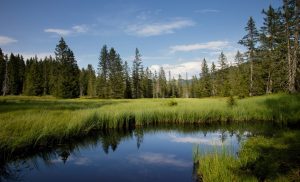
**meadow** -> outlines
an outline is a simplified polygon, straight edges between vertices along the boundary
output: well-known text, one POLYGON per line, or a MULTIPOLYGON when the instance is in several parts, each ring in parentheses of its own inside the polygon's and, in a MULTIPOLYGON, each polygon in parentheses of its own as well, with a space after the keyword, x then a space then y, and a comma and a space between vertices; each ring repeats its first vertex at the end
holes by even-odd
POLYGON ((64 140, 85 136, 93 131, 111 128, 126 128, 169 123, 176 124, 224 124, 234 122, 252 122, 267 121, 287 125, 296 125, 300 117, 300 95, 277 94, 275 95, 259 96, 255 97, 240 99, 235 98, 233 103, 229 98, 175 99, 147 99, 125 100, 108 99, 106 100, 85 98, 73 99, 58 99, 48 96, 41 97, 11 96, 0 97, 0 150, 15 153, 22 152, 36 148, 41 148, 44 146, 50 146, 59 143, 64 140))

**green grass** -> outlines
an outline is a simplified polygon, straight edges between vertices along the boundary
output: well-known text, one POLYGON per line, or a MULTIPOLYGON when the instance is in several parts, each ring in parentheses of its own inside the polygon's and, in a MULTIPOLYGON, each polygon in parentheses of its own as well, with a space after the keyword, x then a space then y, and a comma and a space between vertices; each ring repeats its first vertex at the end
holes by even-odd
POLYGON ((228 98, 179 99, 161 99, 111 100, 89 99, 88 98, 64 100, 56 99, 52 97, 38 97, 12 96, 0 97, 0 149, 3 151, 22 151, 26 148, 34 148, 42 146, 48 146, 66 139, 80 137, 86 135, 92 131, 99 129, 128 127, 130 126, 153 125, 165 123, 180 123, 184 124, 189 123, 226 123, 230 121, 242 122, 245 121, 270 121, 288 123, 296 123, 300 117, 300 95, 294 95, 278 94, 235 100, 236 104, 229 107, 227 103, 228 98))
POLYGON ((225 182, 238 181, 276 181, 280 182, 287 181, 300 181, 300 130, 293 130, 291 131, 283 131, 277 132, 273 137, 256 136, 249 139, 243 144, 237 157, 232 156, 232 154, 228 149, 224 148, 220 151, 217 151, 213 153, 205 154, 200 154, 198 147, 194 148, 194 160, 197 177, 205 182, 206 181, 217 181, 220 179, 225 182))

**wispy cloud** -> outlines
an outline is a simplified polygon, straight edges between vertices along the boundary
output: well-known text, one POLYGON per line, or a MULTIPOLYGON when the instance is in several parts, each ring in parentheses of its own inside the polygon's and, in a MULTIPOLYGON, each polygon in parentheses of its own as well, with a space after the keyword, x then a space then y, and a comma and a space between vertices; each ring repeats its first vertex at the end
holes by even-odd
POLYGON ((226 143, 221 143, 223 142, 219 139, 221 138, 215 137, 206 138, 194 137, 179 137, 175 135, 170 135, 170 138, 172 142, 181 143, 185 143, 202 144, 208 145, 219 146, 226 145, 226 143))
POLYGON ((19 42, 15 39, 10 37, 4 36, 0 36, 0 46, 6 45, 9 44, 19 42))
POLYGON ((154 71, 158 72, 161 66, 162 67, 163 67, 166 73, 168 73, 170 71, 172 75, 170 75, 176 79, 178 78, 179 74, 183 77, 181 78, 185 78, 187 72, 189 74, 188 76, 189 80, 193 75, 199 74, 199 72, 201 68, 201 64, 202 58, 201 60, 200 58, 193 61, 190 61, 178 64, 173 64, 153 65, 150 66, 150 69, 153 73, 154 71))
POLYGON ((155 153, 147 152, 148 153, 144 153, 137 155, 139 156, 130 156, 128 157, 129 161, 138 164, 143 164, 145 163, 150 164, 163 165, 167 165, 179 167, 191 167, 192 165, 192 163, 188 161, 176 158, 176 155, 170 154, 155 153))
POLYGON ((168 22, 161 23, 143 24, 137 24, 129 25, 127 28, 127 32, 130 34, 143 37, 156 36, 165 34, 169 34, 174 33, 175 30, 180 29, 191 26, 196 25, 194 24, 196 23, 191 20, 182 19, 178 19, 168 22))
POLYGON ((57 34, 61 36, 67 36, 78 33, 85 33, 89 30, 88 26, 83 24, 84 25, 76 25, 69 29, 64 29, 52 28, 44 29, 44 32, 51 33, 53 33, 57 34))
POLYGON ((220 50, 224 48, 229 45, 229 42, 227 41, 209 41, 211 42, 202 43, 190 44, 178 45, 172 46, 170 47, 170 51, 171 53, 180 52, 186 52, 198 50, 220 50))
POLYGON ((202 10, 197 10, 194 12, 199 13, 204 13, 202 14, 209 13, 219 13, 220 11, 216 9, 200 9, 202 10))

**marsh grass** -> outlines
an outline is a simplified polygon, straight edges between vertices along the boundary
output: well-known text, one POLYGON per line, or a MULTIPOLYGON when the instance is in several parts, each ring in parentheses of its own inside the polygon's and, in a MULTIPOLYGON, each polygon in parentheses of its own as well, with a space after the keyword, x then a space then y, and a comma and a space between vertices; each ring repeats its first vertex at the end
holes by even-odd
POLYGON ((198 146, 193 148, 193 154, 194 166, 198 181, 217 181, 221 179, 226 182, 233 181, 300 181, 300 131, 296 130, 288 131, 290 130, 277 132, 272 137, 258 136, 252 137, 243 144, 237 156, 233 156, 229 149, 224 147, 220 150, 216 150, 211 153, 201 153, 198 146))
POLYGON ((25 148, 33 148, 47 146, 57 143, 70 138, 82 137, 88 134, 92 131, 113 128, 126 128, 136 126, 155 125, 167 123, 180 124, 213 124, 233 122, 255 121, 270 121, 284 123, 297 123, 300 116, 300 109, 299 95, 293 95, 279 94, 274 95, 255 97, 236 100, 238 106, 230 108, 227 105, 227 98, 180 99, 159 99, 113 100, 89 99, 85 98, 65 100, 56 99, 52 97, 36 97, 12 96, 0 97, 0 147, 1 151, 21 151, 25 148), (168 105, 172 102, 172 106, 168 105))

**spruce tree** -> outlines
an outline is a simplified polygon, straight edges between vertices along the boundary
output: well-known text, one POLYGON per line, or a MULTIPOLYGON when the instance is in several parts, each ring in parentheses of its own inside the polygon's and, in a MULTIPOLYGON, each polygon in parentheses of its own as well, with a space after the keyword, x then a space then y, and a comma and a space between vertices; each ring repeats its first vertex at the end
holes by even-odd
POLYGON ((284 31, 280 17, 280 12, 275 10, 272 6, 269 6, 268 10, 264 10, 261 12, 265 15, 263 25, 261 28, 260 40, 260 44, 262 63, 264 74, 263 76, 265 81, 265 93, 271 93, 280 89, 281 82, 285 82, 285 77, 282 77, 280 72, 284 69, 284 65, 282 61, 282 44, 284 40, 284 31))
POLYGON ((250 63, 250 78, 249 95, 252 96, 253 94, 253 69, 255 57, 256 46, 259 40, 259 34, 256 28, 255 23, 252 17, 250 17, 248 21, 247 25, 245 28, 245 30, 247 33, 238 43, 245 46, 248 50, 248 59, 250 63))
POLYGON ((211 92, 211 84, 209 76, 209 71, 207 63, 205 57, 202 62, 200 78, 201 90, 201 96, 204 97, 209 97, 211 92))
POLYGON ((140 54, 138 49, 136 47, 135 54, 135 58, 133 62, 132 75, 133 93, 133 98, 141 98, 142 96, 142 85, 141 81, 143 69, 142 70, 142 65, 141 54, 140 54))
POLYGON ((93 97, 96 96, 96 78, 95 71, 92 65, 90 64, 88 64, 86 72, 87 72, 87 94, 89 97, 93 97))
POLYGON ((98 68, 97 88, 97 96, 101 98, 108 98, 109 86, 108 79, 108 75, 109 71, 108 68, 109 60, 107 47, 108 46, 104 45, 101 50, 99 59, 98 68))
POLYGON ((6 64, 6 60, 4 59, 4 55, 1 48, 0 49, 0 94, 3 95, 3 87, 5 78, 6 64))
POLYGON ((63 38, 61 38, 58 45, 56 46, 55 53, 56 59, 59 63, 59 76, 58 81, 57 94, 56 96, 63 98, 74 98, 79 97, 80 94, 79 77, 80 72, 76 61, 73 53, 66 43, 63 38))
POLYGON ((130 69, 128 65, 127 61, 125 61, 124 65, 124 69, 125 85, 124 98, 131 99, 132 97, 132 89, 131 84, 132 86, 132 81, 130 75, 130 69))

